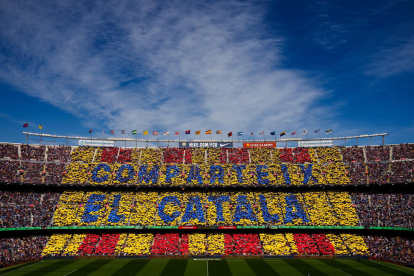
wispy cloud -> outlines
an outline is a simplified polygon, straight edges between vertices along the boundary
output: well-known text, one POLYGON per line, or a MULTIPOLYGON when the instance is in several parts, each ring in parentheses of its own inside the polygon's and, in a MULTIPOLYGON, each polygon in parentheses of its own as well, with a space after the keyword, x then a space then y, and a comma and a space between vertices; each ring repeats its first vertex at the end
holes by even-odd
POLYGON ((265 7, 256 3, 232 1, 207 2, 181 1, 160 2, 142 1, 121 1, 100 3, 64 1, 7 1, 0 6, 0 64, 0 78, 24 92, 80 117, 102 121, 110 128, 139 128, 177 129, 207 127, 253 129, 270 128, 274 126, 286 127, 293 124, 299 127, 324 121, 323 114, 329 109, 316 109, 317 101, 327 95, 311 77, 302 72, 283 68, 283 37, 268 38, 263 22, 265 7))
POLYGON ((414 73, 414 37, 401 43, 397 46, 391 47, 380 51, 371 57, 371 62, 366 68, 365 74, 372 75, 379 77, 387 77, 399 74, 410 73, 414 73))

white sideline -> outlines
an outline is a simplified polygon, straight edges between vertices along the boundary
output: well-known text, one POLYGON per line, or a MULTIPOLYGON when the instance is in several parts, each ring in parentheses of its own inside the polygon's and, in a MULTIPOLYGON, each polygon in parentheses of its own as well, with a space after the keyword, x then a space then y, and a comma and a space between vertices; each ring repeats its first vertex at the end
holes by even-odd
POLYGON ((352 276, 352 275, 348 273, 343 271, 343 270, 337 268, 337 270, 338 270, 348 275, 352 276))
POLYGON ((17 271, 22 270, 25 268, 32 266, 36 264, 38 264, 38 262, 35 263, 27 266, 25 266, 19 269, 8 272, 4 274, 1 275, 6 275, 13 272, 17 271))
POLYGON ((409 275, 414 275, 414 274, 401 270, 391 266, 389 266, 385 264, 381 263, 371 260, 370 261, 375 263, 378 264, 391 268, 398 271, 403 272, 409 275))

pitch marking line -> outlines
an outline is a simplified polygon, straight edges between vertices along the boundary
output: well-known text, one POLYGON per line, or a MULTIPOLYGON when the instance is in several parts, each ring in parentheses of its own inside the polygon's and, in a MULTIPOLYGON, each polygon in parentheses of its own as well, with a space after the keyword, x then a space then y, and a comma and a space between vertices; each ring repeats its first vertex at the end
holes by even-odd
POLYGON ((348 275, 352 276, 352 275, 340 269, 336 269, 348 275))
POLYGON ((19 269, 8 272, 4 274, 1 275, 7 275, 7 274, 21 270, 23 270, 23 269, 37 264, 40 262, 36 262, 36 263, 26 266, 23 267, 19 269))
POLYGON ((414 275, 414 274, 404 271, 388 265, 381 263, 371 260, 370 261, 375 263, 378 264, 391 268, 395 270, 397 270, 401 272, 403 272, 409 275, 414 275))

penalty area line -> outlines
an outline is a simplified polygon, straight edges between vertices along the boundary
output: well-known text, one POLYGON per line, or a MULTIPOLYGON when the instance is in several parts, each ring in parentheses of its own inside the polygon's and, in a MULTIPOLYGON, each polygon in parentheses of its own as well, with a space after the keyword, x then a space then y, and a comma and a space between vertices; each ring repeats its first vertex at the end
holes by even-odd
POLYGON ((414 274, 404 271, 388 265, 378 262, 372 260, 368 260, 374 263, 382 265, 398 271, 405 273, 409 275, 414 275, 414 274))

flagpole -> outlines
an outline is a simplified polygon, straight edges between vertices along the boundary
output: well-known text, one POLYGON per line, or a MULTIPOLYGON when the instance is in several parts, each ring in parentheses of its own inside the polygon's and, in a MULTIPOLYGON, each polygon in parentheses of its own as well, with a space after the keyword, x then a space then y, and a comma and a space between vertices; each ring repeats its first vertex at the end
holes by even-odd
POLYGON ((42 130, 43 126, 41 129, 40 143, 41 146, 42 136, 42 130))
POLYGON ((125 150, 126 148, 126 132, 124 133, 125 137, 125 150))

